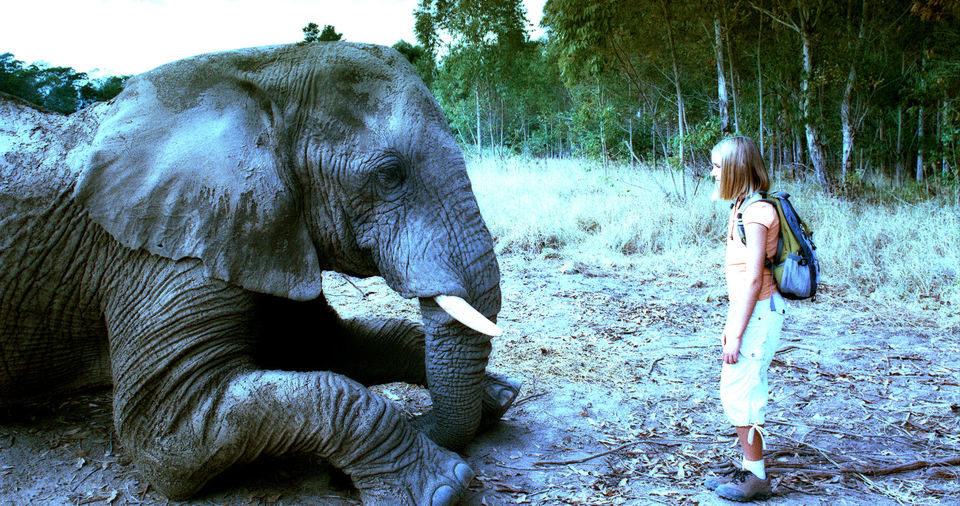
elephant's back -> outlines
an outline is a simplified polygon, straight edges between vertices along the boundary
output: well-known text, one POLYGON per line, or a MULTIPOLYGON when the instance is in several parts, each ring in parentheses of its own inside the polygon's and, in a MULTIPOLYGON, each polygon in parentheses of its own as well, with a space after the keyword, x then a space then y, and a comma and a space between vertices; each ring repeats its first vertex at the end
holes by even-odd
POLYGON ((64 188, 75 183, 84 164, 85 146, 89 144, 95 134, 99 119, 106 109, 106 104, 97 104, 68 116, 48 111, 6 94, 0 93, 0 195, 10 195, 28 199, 44 198, 51 200, 64 188))

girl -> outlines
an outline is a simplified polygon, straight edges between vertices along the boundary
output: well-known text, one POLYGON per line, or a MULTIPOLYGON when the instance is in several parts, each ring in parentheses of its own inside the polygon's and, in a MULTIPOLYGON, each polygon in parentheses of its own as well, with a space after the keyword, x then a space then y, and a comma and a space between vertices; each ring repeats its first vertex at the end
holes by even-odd
POLYGON ((716 198, 733 201, 726 240, 726 275, 729 298, 729 309, 721 338, 723 363, 721 373, 720 398, 726 416, 736 429, 744 456, 743 469, 723 478, 708 480, 707 485, 722 497, 738 501, 748 501, 771 494, 770 481, 765 472, 763 457, 764 437, 763 425, 768 395, 767 371, 778 345, 787 305, 778 292, 769 269, 765 267, 765 261, 776 254, 779 234, 779 218, 773 206, 765 202, 756 202, 741 211, 742 203, 755 192, 769 190, 769 180, 761 155, 754 142, 746 137, 733 137, 722 140, 712 150, 713 168, 711 174, 717 181, 716 198), (737 215, 742 215, 745 243, 741 241, 737 228, 737 215))

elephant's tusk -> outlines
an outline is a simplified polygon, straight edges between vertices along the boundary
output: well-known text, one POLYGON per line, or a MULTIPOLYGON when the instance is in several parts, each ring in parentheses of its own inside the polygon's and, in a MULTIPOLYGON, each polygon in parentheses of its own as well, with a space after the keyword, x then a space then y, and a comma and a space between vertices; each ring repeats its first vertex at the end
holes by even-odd
POLYGON ((444 295, 438 295, 434 299, 441 308, 458 321, 464 325, 478 332, 494 337, 502 335, 502 330, 495 324, 481 314, 462 298, 454 296, 444 295))

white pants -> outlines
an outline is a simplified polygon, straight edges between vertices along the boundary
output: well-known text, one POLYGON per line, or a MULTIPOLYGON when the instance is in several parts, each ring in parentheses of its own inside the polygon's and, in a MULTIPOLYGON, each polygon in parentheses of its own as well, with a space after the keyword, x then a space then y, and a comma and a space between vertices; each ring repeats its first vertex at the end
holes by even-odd
POLYGON ((771 298, 757 302, 742 338, 737 364, 722 364, 720 387, 720 398, 725 414, 733 426, 743 427, 763 424, 769 395, 768 378, 768 368, 779 345, 781 332, 786 312, 786 302, 779 293, 775 293, 771 298))

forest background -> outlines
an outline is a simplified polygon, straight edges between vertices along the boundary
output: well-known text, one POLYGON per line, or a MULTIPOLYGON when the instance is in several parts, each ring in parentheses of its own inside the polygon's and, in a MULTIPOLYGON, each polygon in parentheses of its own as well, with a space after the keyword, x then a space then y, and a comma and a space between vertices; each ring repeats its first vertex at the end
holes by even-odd
MULTIPOLYGON (((957 0, 694 0, 671 2, 664 0, 548 0, 542 22, 546 36, 530 41, 525 10, 520 0, 421 0, 414 13, 417 44, 401 41, 394 45, 412 61, 440 102, 463 145, 481 151, 524 153, 539 157, 575 156, 667 166, 700 175, 710 147, 723 135, 744 134, 760 140, 767 162, 813 178, 825 191, 858 192, 866 180, 898 188, 921 182, 926 193, 956 189, 960 165, 960 26, 957 0)), ((125 76, 92 79, 70 68, 28 65, 8 53, 0 55, 0 90, 65 114, 118 93, 125 76)), ((334 27, 305 26, 305 41, 341 40, 334 27)))

